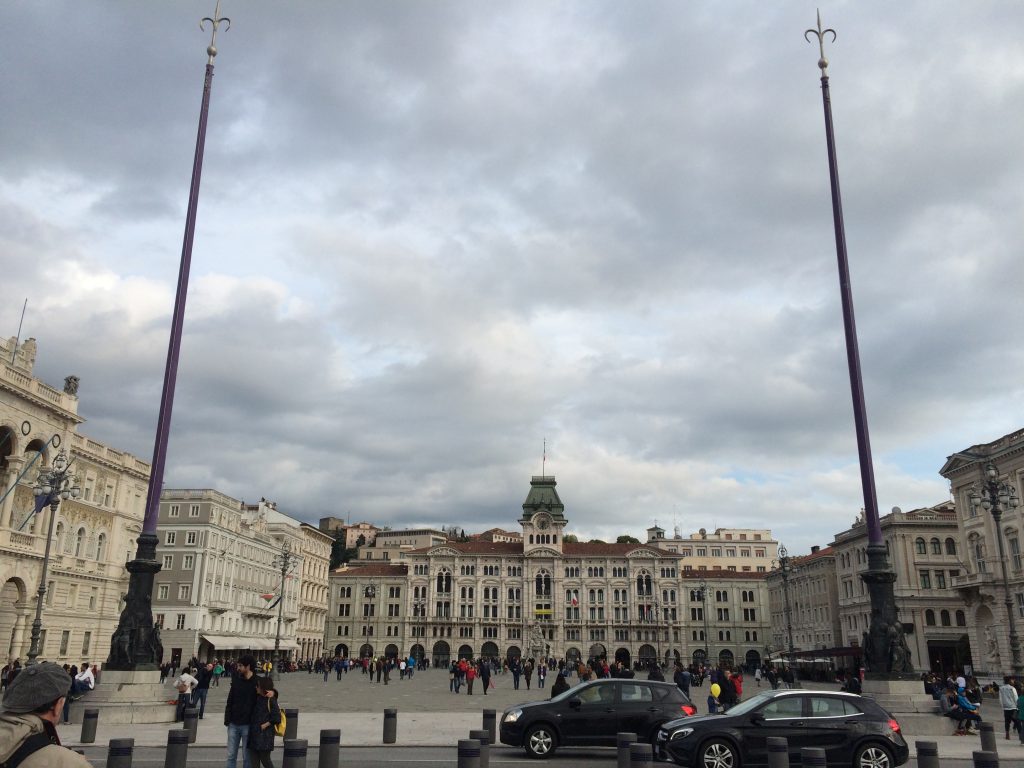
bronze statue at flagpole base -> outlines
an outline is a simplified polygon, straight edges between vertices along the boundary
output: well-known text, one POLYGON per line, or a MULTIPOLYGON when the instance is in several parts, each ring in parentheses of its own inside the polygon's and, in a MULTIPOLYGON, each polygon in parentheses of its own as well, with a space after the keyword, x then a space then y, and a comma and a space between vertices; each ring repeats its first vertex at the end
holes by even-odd
POLYGON ((902 680, 916 680, 910 650, 907 644, 903 624, 899 621, 894 593, 895 574, 888 563, 885 545, 870 544, 868 548, 868 569, 860 575, 868 589, 872 608, 869 629, 863 636, 863 660, 866 673, 875 679, 902 680))
POLYGON ((125 565, 130 574, 128 595, 116 629, 112 636, 110 653, 105 665, 106 670, 133 671, 158 671, 163 655, 159 626, 154 626, 151 599, 155 574, 161 570, 161 565, 156 559, 157 535, 144 533, 139 538, 136 558, 125 565))

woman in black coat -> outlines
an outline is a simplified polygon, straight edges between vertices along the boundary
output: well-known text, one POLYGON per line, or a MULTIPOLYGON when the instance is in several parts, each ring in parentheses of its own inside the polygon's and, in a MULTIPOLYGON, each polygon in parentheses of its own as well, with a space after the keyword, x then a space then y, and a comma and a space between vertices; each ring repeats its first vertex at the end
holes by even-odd
POLYGON ((256 699, 247 745, 250 763, 252 767, 274 768, 271 756, 274 746, 275 726, 279 724, 282 718, 273 681, 268 678, 259 678, 256 687, 256 699))
POLYGON ((559 672, 559 673, 555 682, 551 689, 551 699, 566 691, 569 690, 570 687, 563 673, 559 672))

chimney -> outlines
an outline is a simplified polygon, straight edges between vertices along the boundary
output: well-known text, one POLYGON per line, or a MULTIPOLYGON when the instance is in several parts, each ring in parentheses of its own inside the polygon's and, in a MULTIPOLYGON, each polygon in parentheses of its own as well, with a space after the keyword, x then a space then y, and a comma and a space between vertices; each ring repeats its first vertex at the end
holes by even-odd
POLYGON ((815 554, 819 552, 821 546, 817 545, 813 545, 811 548, 811 554, 815 554))

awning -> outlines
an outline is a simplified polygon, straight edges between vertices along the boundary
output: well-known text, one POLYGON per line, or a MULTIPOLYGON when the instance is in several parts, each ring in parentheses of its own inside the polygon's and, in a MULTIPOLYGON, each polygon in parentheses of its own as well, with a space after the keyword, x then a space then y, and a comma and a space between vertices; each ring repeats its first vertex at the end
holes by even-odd
MULTIPOLYGON (((275 646, 275 638, 231 636, 200 633, 202 638, 219 650, 273 650, 275 646)), ((300 647, 295 641, 282 638, 279 647, 283 650, 296 650, 300 647)))

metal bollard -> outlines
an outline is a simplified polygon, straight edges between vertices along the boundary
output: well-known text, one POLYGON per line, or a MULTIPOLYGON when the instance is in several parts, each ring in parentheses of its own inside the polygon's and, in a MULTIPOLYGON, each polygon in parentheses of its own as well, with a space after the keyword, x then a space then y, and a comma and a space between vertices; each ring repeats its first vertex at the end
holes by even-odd
POLYGON ((980 737, 981 751, 986 752, 990 752, 995 754, 998 752, 994 724, 990 722, 982 722, 979 727, 980 737))
POLYGON ((974 751, 972 754, 974 768, 998 768, 999 764, 998 753, 987 751, 974 751))
POLYGON ((458 741, 457 754, 457 768, 480 768, 480 742, 474 739, 464 739, 458 741))
POLYGON ((915 746, 917 758, 917 764, 918 768, 939 768, 940 764, 939 765, 937 742, 929 741, 916 741, 915 746))
POLYGON ((340 756, 340 729, 326 729, 320 731, 320 741, 318 761, 318 768, 338 768, 340 756))
POLYGON ((497 742, 496 714, 496 710, 492 709, 483 709, 483 720, 482 727, 488 730, 489 734, 489 744, 493 744, 497 742))
POLYGON ((632 743, 629 748, 630 758, 630 768, 646 768, 653 763, 653 750, 651 745, 646 743, 632 743))
POLYGON ((617 757, 617 768, 629 768, 630 762, 630 745, 637 741, 637 734, 629 732, 620 732, 616 734, 617 757))
POLYGON ((489 744, 490 746, 489 732, 484 728, 479 730, 471 730, 469 734, 470 739, 474 739, 480 741, 480 768, 489 768, 489 744))
POLYGON ((164 768, 186 768, 188 756, 189 735, 188 731, 184 729, 177 729, 168 731, 167 749, 165 759, 164 768))
POLYGON ((131 768, 133 756, 134 738, 120 738, 109 740, 108 754, 106 764, 106 768, 131 768))
POLYGON ((284 740, 296 740, 299 721, 299 710, 296 708, 283 709, 286 719, 284 740))
POLYGON ((80 741, 82 743, 94 743, 98 723, 99 709, 84 709, 80 741))
POLYGON ((825 768, 826 764, 825 750, 822 748, 805 747, 801 749, 801 765, 810 768, 825 768))
POLYGON ((192 708, 185 708, 183 716, 183 729, 188 732, 188 743, 192 744, 196 743, 198 727, 198 709, 192 708))
POLYGON ((384 710, 383 731, 383 744, 392 744, 396 743, 397 731, 397 709, 392 708, 384 710))
POLYGON ((768 763, 768 768, 789 768, 789 760, 788 739, 785 737, 767 737, 768 763))
POLYGON ((308 745, 306 740, 291 740, 285 739, 283 753, 284 755, 282 764, 283 768, 306 768, 308 745))

